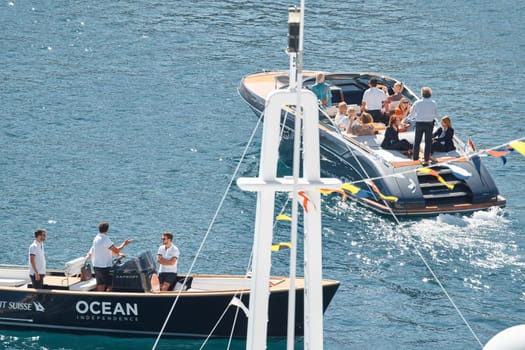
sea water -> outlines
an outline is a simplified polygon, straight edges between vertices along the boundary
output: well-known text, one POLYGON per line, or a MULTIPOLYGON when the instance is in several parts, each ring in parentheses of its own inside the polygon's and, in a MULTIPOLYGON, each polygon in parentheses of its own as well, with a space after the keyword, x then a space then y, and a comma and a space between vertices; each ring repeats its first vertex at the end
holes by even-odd
MULTIPOLYGON (((261 70, 287 69, 287 8, 300 2, 270 1, 37 1, 8 0, 0 2, 0 126, 0 263, 25 264, 35 227, 47 228, 46 250, 49 268, 63 268, 64 262, 86 254, 100 221, 110 221, 110 237, 118 244, 127 238, 135 241, 124 250, 129 256, 158 248, 162 231, 174 231, 176 244, 181 251, 179 272, 187 272, 207 231, 209 235, 192 272, 244 274, 249 266, 255 211, 255 195, 232 186, 212 229, 207 230, 256 124, 256 118, 235 92, 242 76, 261 70)), ((507 201, 507 207, 468 215, 445 215, 397 222, 335 196, 323 197, 323 277, 341 280, 341 286, 324 316, 325 349, 476 349, 502 329, 525 322, 524 253, 525 190, 523 157, 515 152, 506 161, 489 157, 482 159, 507 201), (459 311, 473 331, 465 325, 459 311)), ((524 136, 524 103, 525 5, 522 1, 415 1, 391 2, 373 1, 308 1, 305 16, 304 68, 309 70, 378 72, 401 80, 417 93, 423 85, 432 87, 441 115, 450 115, 457 135, 464 140, 470 135, 479 149, 494 147, 524 136)), ((36 330, 12 331, 0 329, 0 349, 149 349, 154 340, 56 334, 36 330)), ((236 176, 257 175, 260 138, 259 130, 236 176)), ((202 340, 161 340, 158 349, 199 349, 202 340)), ((288 250, 273 253, 272 275, 288 273, 288 250)), ((244 348, 243 341, 212 340, 204 349, 244 348)), ((274 241, 289 241, 289 226, 284 222, 277 223, 274 241)), ((285 349, 285 340, 272 340, 269 349, 285 349)), ((277 198, 278 210, 286 203, 285 195, 277 198)))

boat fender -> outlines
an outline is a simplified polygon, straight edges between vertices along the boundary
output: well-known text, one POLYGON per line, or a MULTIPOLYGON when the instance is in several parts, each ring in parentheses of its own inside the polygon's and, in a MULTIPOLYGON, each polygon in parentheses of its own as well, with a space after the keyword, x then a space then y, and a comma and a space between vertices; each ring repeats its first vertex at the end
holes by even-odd
POLYGON ((525 350, 525 324, 523 325, 513 326, 502 331, 497 334, 492 338, 489 341, 483 348, 483 350, 525 350))
POLYGON ((153 293, 157 293, 160 292, 160 284, 158 276, 156 273, 153 273, 151 277, 151 290, 153 293))

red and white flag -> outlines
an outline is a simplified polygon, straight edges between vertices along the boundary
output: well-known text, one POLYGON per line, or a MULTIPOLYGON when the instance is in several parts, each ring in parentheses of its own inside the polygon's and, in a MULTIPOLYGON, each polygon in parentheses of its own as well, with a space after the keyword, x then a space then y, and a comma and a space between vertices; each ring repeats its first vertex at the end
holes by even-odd
POLYGON ((476 152, 476 148, 470 135, 468 138, 468 143, 470 147, 473 152, 476 152))

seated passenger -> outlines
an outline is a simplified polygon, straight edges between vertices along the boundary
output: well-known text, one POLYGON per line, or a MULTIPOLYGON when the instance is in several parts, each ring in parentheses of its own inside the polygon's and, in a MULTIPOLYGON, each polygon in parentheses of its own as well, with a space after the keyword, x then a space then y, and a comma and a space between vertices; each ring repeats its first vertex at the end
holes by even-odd
POLYGON ((448 152, 456 149, 453 142, 454 130, 451 125, 451 120, 449 116, 444 116, 441 120, 441 127, 436 130, 433 135, 432 142, 431 150, 431 154, 435 152, 448 152))
POLYGON ((414 146, 404 139, 400 140, 398 135, 399 129, 399 119, 395 115, 392 115, 389 121, 389 125, 385 132, 384 138, 380 146, 385 149, 397 150, 404 151, 408 151, 407 153, 410 157, 410 153, 413 147, 414 146))
POLYGON ((405 121, 405 117, 406 119, 410 113, 411 106, 409 100, 406 98, 402 98, 398 106, 395 110, 393 114, 399 121, 399 126, 398 130, 399 132, 403 132, 407 130, 410 125, 409 121, 405 121))
POLYGON ((360 109, 361 108, 357 105, 349 105, 347 109, 347 118, 348 124, 346 130, 346 134, 351 134, 352 130, 352 126, 359 120, 359 116, 357 114, 360 109))
POLYGON ((373 119, 371 115, 369 113, 363 112, 360 118, 361 119, 356 122, 354 122, 351 128, 352 130, 352 134, 357 135, 355 136, 373 135, 377 133, 374 127, 373 123, 373 119))
POLYGON ((340 130, 344 131, 347 129, 349 122, 348 124, 347 113, 348 107, 346 103, 347 102, 340 102, 338 105, 338 109, 337 113, 335 117, 335 123, 339 128, 340 130))
POLYGON ((388 96, 384 103, 385 111, 385 115, 386 113, 389 117, 390 116, 392 115, 399 104, 403 97, 402 95, 403 87, 402 83, 398 82, 396 82, 393 86, 393 88, 394 94, 388 96))

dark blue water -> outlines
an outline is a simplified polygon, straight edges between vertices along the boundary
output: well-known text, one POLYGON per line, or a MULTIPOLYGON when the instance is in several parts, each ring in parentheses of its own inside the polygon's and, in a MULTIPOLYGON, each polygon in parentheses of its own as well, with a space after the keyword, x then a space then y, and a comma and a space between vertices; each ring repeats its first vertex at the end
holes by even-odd
MULTIPOLYGON (((0 224, 0 263, 26 264, 26 251, 36 227, 48 229, 47 254, 50 268, 62 268, 65 261, 86 254, 99 221, 111 222, 110 234, 117 243, 128 237, 135 242, 125 250, 131 255, 158 248, 161 231, 171 230, 182 253, 179 270, 187 272, 257 120, 235 92, 241 76, 264 69, 288 69, 288 58, 285 54, 287 7, 299 2, 267 1, 4 1, 0 2, 0 224)), ((470 349, 481 348, 414 250, 421 251, 483 344, 502 329, 525 322, 525 266, 523 157, 515 153, 504 167, 500 159, 483 159, 509 204, 505 209, 468 215, 403 221, 398 228, 393 221, 335 197, 323 198, 324 277, 341 280, 341 287, 325 315, 325 348, 330 349, 470 349)), ((432 87, 441 113, 450 115, 460 137, 471 135, 479 148, 493 147, 525 136, 523 120, 524 103, 525 3, 516 0, 464 2, 451 0, 390 2, 374 1, 307 1, 304 68, 333 71, 351 70, 380 72, 400 79, 417 92, 424 84, 432 87)), ((193 272, 244 274, 250 254, 256 197, 233 186, 193 272)), ((150 349, 154 341, 63 335, 34 331, 19 332, 0 330, 0 349, 150 349)), ((252 176, 257 173, 260 132, 240 169, 240 176, 252 176)), ((274 253, 272 274, 287 274, 287 252, 274 253)), ((161 341, 160 348, 195 349, 200 341, 161 341)), ((274 240, 287 240, 288 226, 279 223, 274 240)), ((225 349, 226 343, 219 340, 206 348, 225 349)), ((282 340, 269 344, 270 349, 285 348, 282 340)), ((278 196, 278 205, 285 204, 285 196, 278 196)), ((242 348, 242 342, 234 342, 233 348, 242 348)))

